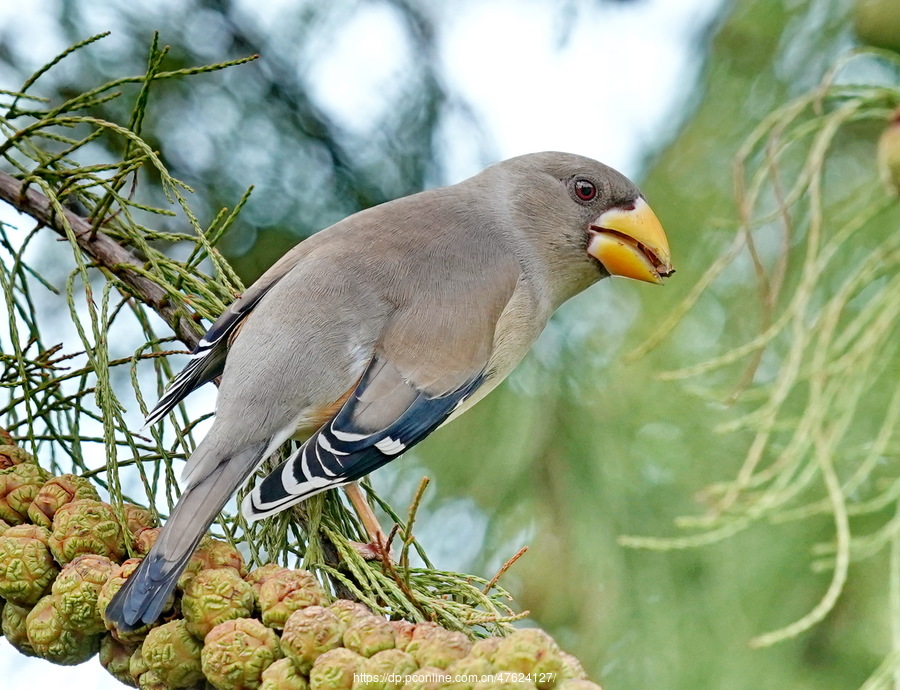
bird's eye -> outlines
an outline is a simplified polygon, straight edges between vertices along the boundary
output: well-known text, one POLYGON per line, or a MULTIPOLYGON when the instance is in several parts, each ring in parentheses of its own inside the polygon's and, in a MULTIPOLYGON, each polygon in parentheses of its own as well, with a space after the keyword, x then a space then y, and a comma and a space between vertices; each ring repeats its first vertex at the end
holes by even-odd
POLYGON ((576 179, 574 182, 574 193, 579 200, 587 202, 593 200, 597 193, 597 188, 591 181, 584 179, 576 179))

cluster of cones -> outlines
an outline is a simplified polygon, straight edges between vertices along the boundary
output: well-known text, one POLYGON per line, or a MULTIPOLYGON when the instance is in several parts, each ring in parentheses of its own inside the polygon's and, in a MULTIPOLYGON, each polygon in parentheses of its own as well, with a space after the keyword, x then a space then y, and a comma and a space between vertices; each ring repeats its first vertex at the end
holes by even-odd
POLYGON ((226 542, 207 537, 192 558, 160 623, 129 631, 119 630, 103 616, 106 606, 154 542, 159 530, 151 513, 140 506, 125 504, 119 512, 102 501, 89 480, 73 475, 52 476, 7 435, 0 435, 0 626, 9 643, 21 653, 68 665, 83 663, 99 653, 102 666, 124 684, 142 688, 198 688, 288 690, 493 690, 599 690, 586 677, 581 665, 539 629, 521 629, 504 638, 494 637, 472 642, 465 634, 430 623, 387 619, 355 601, 332 601, 312 573, 268 564, 247 573, 241 554, 226 542), (128 559, 127 540, 136 556, 128 559))

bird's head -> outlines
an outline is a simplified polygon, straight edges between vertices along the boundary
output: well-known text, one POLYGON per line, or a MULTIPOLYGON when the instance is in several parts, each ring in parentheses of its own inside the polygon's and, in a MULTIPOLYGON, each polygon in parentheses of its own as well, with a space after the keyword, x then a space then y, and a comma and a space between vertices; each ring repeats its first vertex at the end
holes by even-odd
POLYGON ((514 218, 514 225, 550 262, 550 270, 561 278, 558 282, 576 282, 575 291, 608 274, 658 284, 674 272, 667 238, 659 221, 638 188, 622 174, 603 164, 588 158, 571 154, 548 152, 521 156, 504 162, 486 171, 506 179, 509 199, 508 211, 514 218))

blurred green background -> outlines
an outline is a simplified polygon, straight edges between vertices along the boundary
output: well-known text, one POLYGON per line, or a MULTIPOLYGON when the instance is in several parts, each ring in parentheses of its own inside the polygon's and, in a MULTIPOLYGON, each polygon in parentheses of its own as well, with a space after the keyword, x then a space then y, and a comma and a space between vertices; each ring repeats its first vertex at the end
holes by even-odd
MULTIPOLYGON (((440 431, 402 461, 377 473, 372 482, 397 506, 404 507, 423 473, 434 479, 420 515, 419 538, 438 566, 489 576, 523 544, 530 549, 503 579, 522 609, 580 658, 606 690, 721 688, 859 688, 890 650, 885 554, 856 566, 834 612, 809 632, 770 648, 750 649, 750 638, 800 618, 820 600, 830 575, 810 571, 810 545, 834 539, 831 516, 778 525, 764 524, 702 549, 655 553, 622 547, 621 535, 676 535, 675 517, 704 512, 696 496, 707 485, 736 475, 750 437, 714 431, 743 410, 699 392, 698 381, 660 381, 655 374, 708 359, 753 337, 760 325, 755 278, 744 264, 713 285, 682 323, 651 354, 632 362, 626 356, 648 338, 730 243, 737 224, 731 163, 740 144, 769 111, 816 85, 838 57, 855 45, 850 0, 727 0, 691 3, 680 31, 688 65, 660 98, 671 104, 650 129, 626 134, 639 139, 623 166, 638 180, 667 229, 678 273, 663 289, 607 280, 563 307, 522 367, 477 409, 440 431)), ((258 14, 251 3, 211 0, 103 3, 72 0, 53 3, 26 19, 49 43, 37 51, 10 24, 0 31, 0 80, 10 90, 60 47, 108 29, 114 34, 42 81, 41 96, 72 95, 103 81, 142 71, 150 34, 159 30, 173 68, 261 53, 260 61, 205 78, 160 84, 143 130, 175 175, 194 187, 193 207, 202 219, 237 200, 248 184, 257 186, 250 203, 222 247, 247 284, 298 240, 354 211, 474 172, 505 150, 448 72, 446 28, 493 3, 458 3, 458 12, 425 0, 285 0, 258 14), (351 24, 397 57, 386 81, 370 90, 380 96, 341 113, 330 106, 326 82, 340 82, 345 70, 365 69, 366 52, 350 55, 345 30, 351 24)), ((531 1, 496 4, 498 21, 514 21, 532 11, 552 18, 545 29, 562 51, 575 39, 580 25, 634 12, 671 14, 680 2, 531 1)), ((877 184, 874 160, 878 125, 849 129, 839 145, 842 195, 877 184)), ((627 62, 581 59, 567 66, 607 108, 634 95, 603 92, 607 72, 629 73, 627 62)), ((555 113, 554 126, 575 131, 586 141, 581 153, 596 155, 591 110, 555 113)), ((500 55, 484 68, 488 84, 518 70, 515 57, 500 55)), ((739 365, 702 383, 726 391, 739 379, 739 365)), ((151 180, 142 180, 141 194, 158 197, 151 180)), ((127 112, 98 113, 121 122, 127 112)), ((523 94, 522 108, 541 94, 523 94)), ((111 155, 98 144, 98 160, 111 155)))

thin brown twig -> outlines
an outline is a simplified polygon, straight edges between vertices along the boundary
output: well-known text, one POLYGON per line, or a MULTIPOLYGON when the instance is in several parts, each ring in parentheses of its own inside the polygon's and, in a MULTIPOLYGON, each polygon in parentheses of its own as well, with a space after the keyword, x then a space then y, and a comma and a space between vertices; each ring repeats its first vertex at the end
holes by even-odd
MULTIPOLYGON (((772 325, 777 304, 787 271, 791 241, 793 234, 793 225, 786 196, 780 180, 776 153, 771 141, 766 148, 766 155, 771 175, 773 192, 779 210, 778 215, 782 222, 783 228, 780 255, 771 275, 766 274, 759 261, 755 246, 750 241, 752 236, 748 233, 748 243, 758 274, 762 299, 762 312, 759 332, 765 332, 772 325)), ((726 398, 727 404, 734 404, 753 381, 763 357, 764 349, 759 347, 752 355, 738 383, 726 398)), ((784 128, 778 128, 779 136, 784 128)))
POLYGON ((409 583, 409 573, 408 564, 404 569, 407 577, 402 577, 394 565, 385 544, 385 547, 379 549, 383 568, 387 571, 398 586, 410 602, 421 612, 427 616, 428 612, 415 595, 409 583))
POLYGON ((397 535, 399 531, 399 524, 394 523, 387 537, 386 542, 384 546, 384 551, 390 552, 391 545, 394 539, 397 535))
POLYGON ((186 313, 185 308, 172 306, 165 291, 156 283, 133 269, 143 267, 143 262, 133 253, 102 232, 92 235, 91 223, 68 209, 64 210, 65 220, 61 219, 46 196, 6 173, 0 171, 0 198, 21 212, 33 218, 66 238, 66 224, 70 227, 81 250, 101 267, 114 276, 138 299, 154 310, 172 329, 178 339, 192 349, 199 343, 200 335, 190 313, 186 313))
POLYGON ((505 562, 497 572, 485 586, 483 590, 482 589, 483 594, 488 594, 492 588, 496 585, 500 578, 508 571, 510 567, 526 553, 528 549, 528 546, 523 546, 510 558, 505 562))

